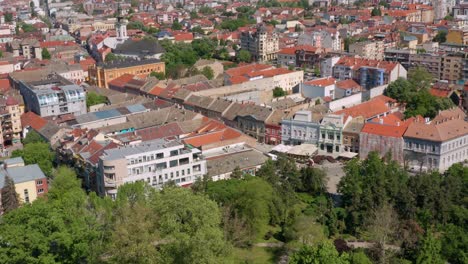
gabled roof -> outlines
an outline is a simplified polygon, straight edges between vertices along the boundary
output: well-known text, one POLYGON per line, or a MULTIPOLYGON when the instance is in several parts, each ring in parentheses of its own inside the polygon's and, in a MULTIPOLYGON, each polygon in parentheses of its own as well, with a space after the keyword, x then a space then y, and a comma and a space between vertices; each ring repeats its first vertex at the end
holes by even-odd
POLYGON ((344 114, 347 116, 357 117, 360 116, 364 117, 366 119, 389 112, 390 108, 385 100, 378 98, 373 98, 373 99, 352 107, 343 109, 343 110, 336 111, 335 114, 344 114))
POLYGON ((309 81, 305 82, 304 83, 304 84, 309 85, 322 87, 326 87, 332 85, 333 85, 336 83, 336 79, 335 79, 332 77, 325 77, 327 78, 322 78, 309 81))
POLYGON ((26 127, 30 126, 31 127, 35 130, 38 131, 44 127, 47 123, 47 120, 46 120, 33 112, 27 112, 22 115, 21 116, 21 121, 22 127, 26 127))

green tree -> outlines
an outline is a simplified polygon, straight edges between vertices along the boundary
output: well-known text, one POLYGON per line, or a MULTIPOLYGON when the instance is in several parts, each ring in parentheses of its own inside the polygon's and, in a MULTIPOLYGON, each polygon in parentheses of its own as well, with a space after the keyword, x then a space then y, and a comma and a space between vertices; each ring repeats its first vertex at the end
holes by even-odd
POLYGON ((212 39, 207 38, 203 38, 201 39, 197 39, 193 41, 192 40, 191 46, 193 50, 197 53, 198 57, 199 57, 207 59, 212 58, 213 55, 217 47, 217 42, 212 39))
POLYGON ((91 204, 75 175, 71 169, 67 168, 56 173, 52 182, 47 199, 38 199, 30 205, 21 207, 4 216, 0 225, 0 245, 0 263, 90 263, 98 242, 101 238, 103 227, 90 212, 91 204))
POLYGON ((16 192, 15 185, 14 181, 7 175, 5 175, 4 180, 3 186, 1 190, 1 204, 2 208, 1 208, 4 213, 7 213, 19 207, 19 196, 16 192))
POLYGON ((52 175, 53 164, 52 163, 55 157, 55 153, 50 150, 49 144, 40 142, 32 143, 25 145, 23 150, 16 150, 12 152, 12 157, 17 157, 21 156, 27 165, 32 164, 38 164, 42 171, 48 176, 52 175))
POLYGON ((413 86, 418 90, 425 89, 429 89, 431 86, 433 79, 433 77, 425 68, 421 67, 415 67, 417 68, 413 68, 408 71, 408 79, 413 86))
POLYGON ((250 62, 251 60, 251 56, 250 52, 249 52, 245 50, 240 50, 238 58, 240 62, 250 62))
POLYGON ((434 42, 443 43, 447 42, 446 41, 447 31, 438 31, 436 35, 433 39, 434 42))
POLYGON ((243 175, 243 173, 240 169, 239 166, 236 166, 232 173, 231 172, 230 178, 233 179, 241 179, 243 175))
POLYGON ((13 21, 13 15, 12 13, 8 13, 8 12, 4 14, 5 19, 5 23, 6 22, 8 23, 13 21))
POLYGON ((281 97, 285 96, 286 94, 286 92, 280 87, 275 87, 273 90, 273 96, 274 98, 281 97))
POLYGON ((199 26, 198 26, 191 28, 191 32, 196 33, 203 35, 205 34, 204 30, 199 26))
POLYGON ((436 239, 431 232, 427 232, 425 236, 421 242, 421 244, 418 254, 417 252, 417 257, 416 264, 440 264, 445 263, 441 256, 441 244, 440 240, 436 239))
POLYGON ((301 171, 301 179, 302 185, 301 187, 302 191, 315 195, 323 194, 326 190, 325 188, 326 184, 326 174, 324 171, 317 168, 307 167, 308 168, 303 168, 301 171))
POLYGON ((107 102, 107 97, 100 95, 93 91, 89 91, 91 92, 87 92, 86 97, 86 104, 88 108, 95 105, 108 103, 107 102))
POLYGON ((180 23, 177 19, 175 20, 174 21, 171 27, 172 30, 182 30, 183 27, 181 23, 180 25, 180 23))
POLYGON ((340 255, 331 242, 324 242, 314 247, 307 246, 303 246, 300 250, 292 255, 289 263, 294 264, 320 264, 324 263, 335 264, 349 264, 348 255, 344 254, 340 255))
POLYGON ((214 10, 211 8, 207 6, 202 6, 199 10, 200 13, 204 15, 214 14, 214 10))
POLYGON ((51 55, 48 50, 49 49, 43 48, 41 54, 42 54, 42 58, 45 59, 49 60, 50 58, 51 60, 51 55))
POLYGON ((23 31, 24 32, 26 33, 33 32, 37 31, 35 27, 29 24, 24 23, 20 26, 23 31))
POLYGON ((44 138, 38 133, 34 130, 32 130, 28 132, 26 136, 23 140, 22 143, 25 145, 33 143, 44 143, 46 142, 44 138))
POLYGON ((374 7, 372 11, 371 12, 371 16, 380 16, 382 15, 381 11, 379 7, 374 7))
POLYGON ((108 53, 105 58, 106 63, 107 62, 110 62, 118 59, 118 56, 112 53, 108 53))
POLYGON ((455 18, 451 15, 446 15, 444 18, 444 20, 453 21, 454 19, 455 18))
MULTIPOLYGON (((463 264, 468 262, 468 238, 467 233, 466 226, 458 226, 454 224, 448 224, 443 227, 444 234, 442 240, 442 253, 445 258, 451 263, 458 264, 463 264)), ((466 215, 466 208, 465 210, 465 217, 466 215)))
POLYGON ((349 257, 350 263, 351 264, 372 264, 372 262, 366 254, 362 251, 358 251, 350 254, 350 259, 349 257))
POLYGON ((226 243, 225 243, 222 230, 220 229, 221 219, 221 214, 215 202, 211 201, 205 196, 194 194, 189 190, 181 188, 165 188, 162 192, 156 193, 151 203, 153 209, 158 216, 158 229, 160 230, 161 238, 167 243, 161 243, 162 263, 221 263, 227 251, 226 243))
POLYGON ((214 72, 212 68, 208 66, 205 66, 202 70, 201 72, 207 79, 212 80, 214 77, 214 72))
POLYGON ((162 72, 154 72, 154 71, 150 73, 150 76, 153 77, 157 78, 159 80, 164 80, 165 78, 165 74, 162 72))
POLYGON ((412 83, 409 81, 403 78, 398 78, 397 80, 389 84, 386 90, 385 91, 385 95, 397 100, 399 102, 408 102, 413 95, 416 91, 416 90, 412 83))

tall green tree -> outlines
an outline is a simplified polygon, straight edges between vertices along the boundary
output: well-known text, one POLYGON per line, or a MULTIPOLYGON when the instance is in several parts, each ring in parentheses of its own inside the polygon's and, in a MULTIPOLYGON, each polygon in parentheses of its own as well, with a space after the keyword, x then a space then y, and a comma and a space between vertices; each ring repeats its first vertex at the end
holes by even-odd
POLYGON ((43 48, 41 54, 43 59, 51 59, 51 55, 49 51, 47 50, 49 49, 43 48))
POLYGON ((5 214, 19 207, 19 197, 17 193, 16 194, 15 184, 12 178, 11 178, 7 175, 5 175, 4 182, 3 186, 1 190, 1 202, 2 210, 5 214))
POLYGON ((240 49, 238 58, 240 62, 250 62, 251 60, 251 56, 250 52, 249 52, 245 50, 241 50, 240 49))
POLYGON ((23 150, 16 150, 12 152, 12 157, 22 157, 26 165, 33 164, 38 164, 42 171, 48 176, 52 176, 53 163, 55 156, 54 152, 51 151, 49 144, 41 142, 31 143, 24 146, 23 150))
POLYGON ((46 142, 44 138, 38 133, 34 130, 32 130, 28 132, 26 136, 23 140, 22 143, 25 145, 32 143, 44 143, 46 142))
POLYGON ((209 80, 212 80, 214 77, 214 72, 212 68, 208 66, 206 66, 202 69, 201 73, 209 80))
POLYGON ((441 256, 441 244, 440 240, 436 239, 432 233, 428 232, 425 236, 423 240, 421 241, 421 245, 417 256, 416 263, 417 264, 440 264, 445 263, 441 256))
POLYGON ((297 252, 292 255, 289 263, 294 264, 320 264, 324 263, 337 264, 349 264, 349 257, 346 253, 340 255, 331 242, 324 242, 314 247, 306 246, 303 247, 297 252))

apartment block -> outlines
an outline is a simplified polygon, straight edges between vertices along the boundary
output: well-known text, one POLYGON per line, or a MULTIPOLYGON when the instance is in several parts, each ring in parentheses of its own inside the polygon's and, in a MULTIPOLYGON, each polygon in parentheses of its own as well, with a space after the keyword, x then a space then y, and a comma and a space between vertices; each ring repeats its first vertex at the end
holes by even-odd
POLYGON ((156 188, 160 188, 165 184, 171 181, 180 186, 190 186, 197 178, 201 177, 207 173, 206 162, 201 156, 201 151, 195 148, 187 146, 179 141, 169 141, 162 139, 158 139, 153 141, 148 141, 143 143, 105 150, 99 161, 98 170, 98 190, 101 195, 107 195, 115 199, 118 187, 129 182, 144 181, 156 188))
POLYGON ((15 185, 15 189, 19 197, 20 203, 31 203, 38 198, 44 195, 48 192, 48 182, 46 177, 37 164, 25 165, 23 159, 19 157, 5 160, 3 165, 0 169, 0 190, 4 187, 5 181, 6 176, 10 177, 13 181, 15 185))
POLYGON ((22 127, 21 122, 21 116, 24 112, 24 105, 12 96, 8 96, 8 97, 0 99, 0 120, 1 124, 0 135, 0 148, 20 142, 21 138, 22 127))
POLYGON ((349 45, 349 52, 353 54, 355 54, 361 57, 366 59, 377 60, 383 60, 384 56, 384 42, 382 41, 366 41, 364 42, 357 42, 349 45))
POLYGON ((384 60, 386 61, 397 62, 401 64, 406 70, 408 70, 410 65, 410 55, 415 54, 416 54, 416 50, 412 49, 386 49, 384 53, 384 60))
POLYGON ((24 99, 27 110, 34 112, 42 117, 53 116, 60 116, 68 114, 81 115, 87 113, 86 102, 86 95, 83 87, 77 85, 56 74, 53 74, 42 80, 27 82, 19 81, 19 90, 24 99))
POLYGON ((317 144, 319 138, 320 120, 322 116, 321 115, 317 116, 313 112, 304 110, 305 111, 297 111, 293 117, 288 119, 284 119, 281 121, 282 137, 282 143, 288 145, 299 145, 305 143, 313 144, 317 144))
POLYGON ((468 159, 468 126, 465 120, 466 116, 464 112, 458 108, 441 111, 430 123, 426 123, 425 120, 417 120, 410 125, 404 135, 404 148, 405 162, 409 169, 416 170, 434 170, 445 171, 455 163, 462 162, 468 159))
POLYGON ((242 32, 240 37, 241 43, 241 48, 250 52, 254 61, 261 61, 259 62, 269 61, 273 60, 277 58, 277 54, 279 50, 279 37, 277 33, 272 29, 267 28, 265 25, 261 25, 253 31, 242 32))
POLYGON ((442 60, 441 75, 440 79, 448 81, 450 83, 456 83, 461 80, 463 80, 463 67, 464 59, 462 56, 458 56, 454 54, 450 55, 442 56, 442 60))

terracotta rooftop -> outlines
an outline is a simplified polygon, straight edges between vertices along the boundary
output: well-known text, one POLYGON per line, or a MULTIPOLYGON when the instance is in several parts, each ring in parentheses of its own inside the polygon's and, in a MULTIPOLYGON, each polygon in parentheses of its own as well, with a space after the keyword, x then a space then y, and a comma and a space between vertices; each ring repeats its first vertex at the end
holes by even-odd
POLYGON ((47 121, 43 118, 33 112, 27 112, 22 115, 21 116, 21 123, 23 127, 31 126, 34 130, 38 131, 42 128, 47 124, 47 121))
POLYGON ((464 115, 463 118, 453 118, 448 120, 442 121, 432 121, 429 125, 421 121, 412 123, 408 128, 404 135, 405 137, 421 139, 437 142, 442 142, 468 134, 468 123, 464 119, 464 115))
POLYGON ((322 78, 309 81, 305 82, 304 83, 304 84, 311 85, 315 86, 324 87, 328 86, 333 85, 336 83, 336 79, 335 79, 332 77, 325 77, 327 78, 322 78))
POLYGON ((335 112, 335 114, 344 114, 347 116, 357 117, 360 116, 364 117, 366 119, 389 112, 390 108, 385 100, 376 97, 369 101, 367 101, 358 105, 335 112))
POLYGON ((349 89, 360 88, 360 85, 357 83, 352 79, 348 79, 346 80, 339 81, 336 83, 336 87, 342 89, 347 90, 349 89))
POLYGON ((225 71, 226 74, 231 77, 236 76, 240 76, 245 75, 252 72, 260 71, 268 69, 273 69, 274 67, 270 65, 262 64, 248 64, 246 65, 237 67, 229 69, 225 71))

